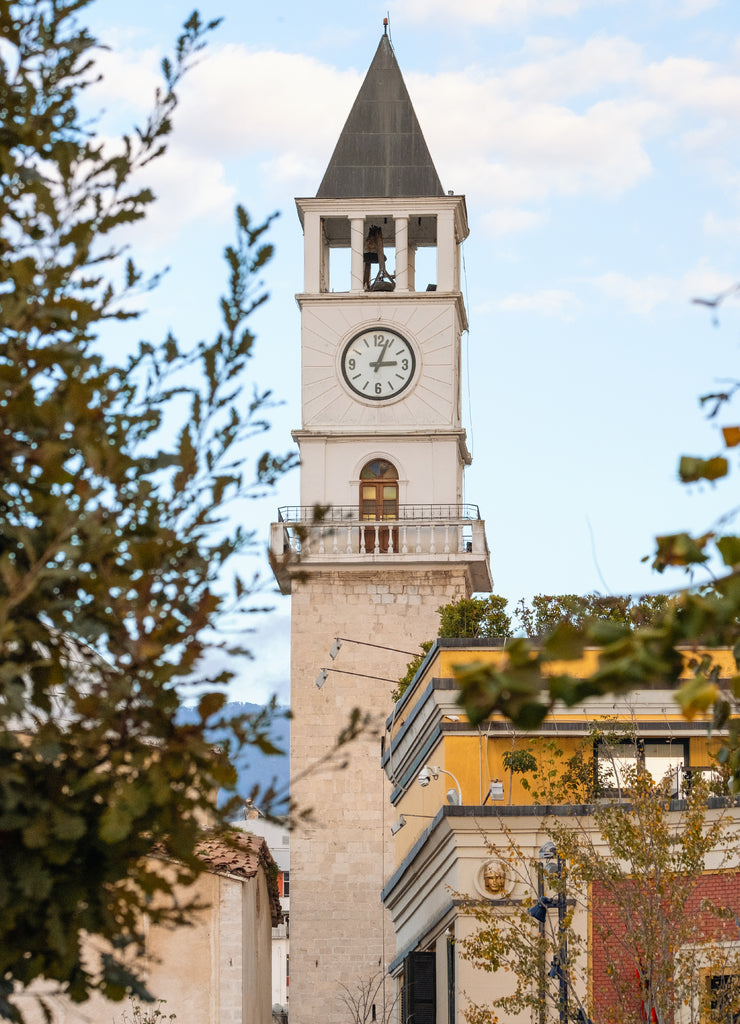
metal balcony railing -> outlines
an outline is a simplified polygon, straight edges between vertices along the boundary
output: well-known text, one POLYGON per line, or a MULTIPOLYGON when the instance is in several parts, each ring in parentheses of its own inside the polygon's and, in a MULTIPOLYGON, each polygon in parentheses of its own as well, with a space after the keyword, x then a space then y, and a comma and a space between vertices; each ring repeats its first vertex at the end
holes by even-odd
MULTIPOLYGON (((358 506, 315 506, 285 506, 278 509, 279 522, 312 524, 345 522, 343 523, 366 521, 361 518, 358 506)), ((472 504, 403 504, 398 507, 397 515, 388 518, 394 521, 480 520, 479 506, 472 504)))
POLYGON ((313 561, 330 561, 369 556, 392 560, 450 557, 465 555, 488 556, 483 522, 477 505, 430 505, 401 505, 396 516, 381 519, 362 517, 357 506, 334 506, 325 510, 307 506, 282 507, 279 511, 279 521, 272 524, 271 547, 276 556, 292 555, 313 561))

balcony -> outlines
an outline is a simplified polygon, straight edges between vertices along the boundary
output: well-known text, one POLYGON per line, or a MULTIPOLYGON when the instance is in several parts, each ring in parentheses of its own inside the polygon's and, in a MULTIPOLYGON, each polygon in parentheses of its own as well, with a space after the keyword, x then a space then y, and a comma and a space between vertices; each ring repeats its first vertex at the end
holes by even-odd
POLYGON ((289 506, 278 509, 278 522, 272 524, 270 548, 281 591, 290 592, 290 567, 295 566, 382 564, 392 567, 422 563, 460 563, 470 567, 474 590, 488 591, 491 586, 488 548, 485 535, 485 524, 476 505, 424 505, 399 505, 397 515, 382 519, 362 519, 357 506, 333 506, 326 509, 309 506, 289 506))

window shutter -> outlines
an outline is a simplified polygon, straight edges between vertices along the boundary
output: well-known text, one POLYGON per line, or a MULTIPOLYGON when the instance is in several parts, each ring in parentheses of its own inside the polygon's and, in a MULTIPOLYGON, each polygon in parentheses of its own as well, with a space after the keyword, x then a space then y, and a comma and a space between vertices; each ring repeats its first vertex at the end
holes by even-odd
POLYGON ((403 1024, 436 1024, 436 975, 435 966, 436 956, 434 952, 413 952, 406 958, 402 1006, 403 1016, 403 1024))

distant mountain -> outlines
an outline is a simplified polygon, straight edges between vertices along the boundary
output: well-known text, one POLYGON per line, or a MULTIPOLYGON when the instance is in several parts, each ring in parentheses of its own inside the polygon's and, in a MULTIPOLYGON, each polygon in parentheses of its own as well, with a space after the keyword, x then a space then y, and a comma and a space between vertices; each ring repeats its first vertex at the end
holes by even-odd
MULTIPOLYGON (((289 760, 290 724, 288 719, 282 716, 273 718, 269 732, 271 743, 285 753, 274 755, 266 754, 255 745, 248 745, 241 749, 235 759, 235 765, 239 776, 237 788, 239 794, 247 798, 256 785, 262 793, 271 786, 279 793, 287 794, 289 785, 289 760)), ((243 702, 228 702, 222 710, 221 717, 227 719, 243 714, 258 715, 264 710, 260 705, 243 702)), ((183 723, 195 723, 199 720, 197 709, 193 707, 183 707, 177 718, 183 723)), ((224 742, 226 738, 234 739, 229 733, 228 727, 209 730, 214 743, 224 742)), ((257 800, 258 806, 260 801, 258 794, 257 800)))

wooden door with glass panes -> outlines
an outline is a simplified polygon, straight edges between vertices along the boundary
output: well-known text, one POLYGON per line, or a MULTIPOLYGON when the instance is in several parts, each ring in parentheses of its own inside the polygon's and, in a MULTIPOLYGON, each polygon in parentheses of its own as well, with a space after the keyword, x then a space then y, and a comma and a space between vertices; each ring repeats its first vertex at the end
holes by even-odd
POLYGON ((391 521, 397 520, 399 511, 398 490, 398 471, 388 460, 379 459, 366 463, 360 475, 360 520, 379 524, 361 529, 361 545, 364 541, 365 553, 385 553, 398 550, 398 529, 379 525, 391 521))

